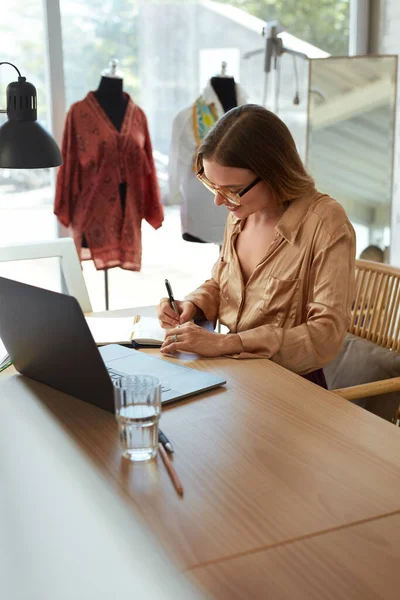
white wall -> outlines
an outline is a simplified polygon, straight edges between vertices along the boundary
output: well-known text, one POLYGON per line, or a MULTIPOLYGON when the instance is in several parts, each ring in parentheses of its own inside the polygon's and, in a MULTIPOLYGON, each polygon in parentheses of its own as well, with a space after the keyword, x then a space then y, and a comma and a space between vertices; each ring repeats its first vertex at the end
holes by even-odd
MULTIPOLYGON (((386 54, 400 54, 400 0, 381 0, 381 15, 379 52, 386 54)), ((393 264, 400 267, 400 75, 399 73, 397 112, 397 121, 395 141, 396 142, 393 203, 392 218, 391 262, 393 264)))

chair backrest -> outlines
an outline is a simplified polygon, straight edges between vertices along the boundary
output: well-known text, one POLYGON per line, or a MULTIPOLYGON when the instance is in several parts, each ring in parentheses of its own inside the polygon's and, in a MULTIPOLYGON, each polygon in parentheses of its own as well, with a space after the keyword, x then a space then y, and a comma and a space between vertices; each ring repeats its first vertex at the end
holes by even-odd
POLYGON ((349 332, 358 336, 369 340, 381 346, 400 353, 400 270, 392 266, 370 261, 356 260, 356 281, 355 298, 352 309, 352 317, 349 332))
POLYGON ((56 240, 15 245, 0 247, 0 262, 40 259, 56 257, 60 258, 60 263, 67 289, 68 294, 75 297, 78 301, 81 307, 83 312, 91 312, 92 308, 79 260, 74 241, 70 238, 61 238, 56 240))

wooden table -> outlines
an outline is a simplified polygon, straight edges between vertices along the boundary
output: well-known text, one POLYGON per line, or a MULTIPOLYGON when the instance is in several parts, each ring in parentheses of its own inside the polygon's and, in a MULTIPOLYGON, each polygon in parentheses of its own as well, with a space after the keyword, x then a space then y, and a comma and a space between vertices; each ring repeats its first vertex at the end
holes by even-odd
MULTIPOLYGON (((167 359, 191 367, 226 376, 227 386, 165 407, 161 424, 175 446, 174 462, 185 489, 184 499, 178 497, 159 459, 147 465, 133 465, 121 457, 116 424, 112 415, 26 378, 13 376, 13 367, 0 374, 3 392, 18 394, 18 386, 29 387, 63 425, 85 453, 94 461, 113 486, 123 491, 180 566, 217 599, 280 598, 290 599, 360 598, 399 598, 397 566, 400 558, 400 436, 398 428, 266 360, 203 359, 186 355, 183 360, 167 359)), ((130 311, 114 311, 109 316, 126 315, 130 311)), ((148 350, 153 355, 159 355, 159 350, 148 350)))

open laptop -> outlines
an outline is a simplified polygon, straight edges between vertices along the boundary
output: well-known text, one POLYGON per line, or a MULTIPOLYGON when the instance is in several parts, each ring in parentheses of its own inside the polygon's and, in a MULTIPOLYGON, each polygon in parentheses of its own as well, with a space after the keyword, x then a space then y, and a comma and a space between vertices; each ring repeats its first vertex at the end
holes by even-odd
POLYGON ((218 376, 174 364, 116 344, 112 344, 97 348, 78 302, 73 297, 0 277, 0 336, 16 369, 22 374, 114 413, 113 390, 113 381, 123 376, 150 372, 161 380, 163 403, 174 401, 211 389, 227 382, 218 376))

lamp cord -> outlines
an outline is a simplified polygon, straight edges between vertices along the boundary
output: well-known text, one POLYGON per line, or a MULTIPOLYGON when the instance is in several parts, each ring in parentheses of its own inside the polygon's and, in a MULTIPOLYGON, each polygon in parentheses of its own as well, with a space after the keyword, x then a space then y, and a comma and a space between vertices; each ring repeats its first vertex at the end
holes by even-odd
MULTIPOLYGON (((22 77, 20 72, 18 68, 13 64, 9 62, 0 62, 0 66, 6 64, 12 66, 17 72, 19 76, 19 80, 21 80, 25 81, 25 78, 22 77)), ((0 113, 2 114, 7 113, 7 110, 5 109, 0 109, 0 113)))
POLYGON ((13 64, 9 62, 0 62, 0 66, 3 65, 7 64, 13 67, 17 72, 20 78, 22 77, 20 72, 18 68, 13 64))

